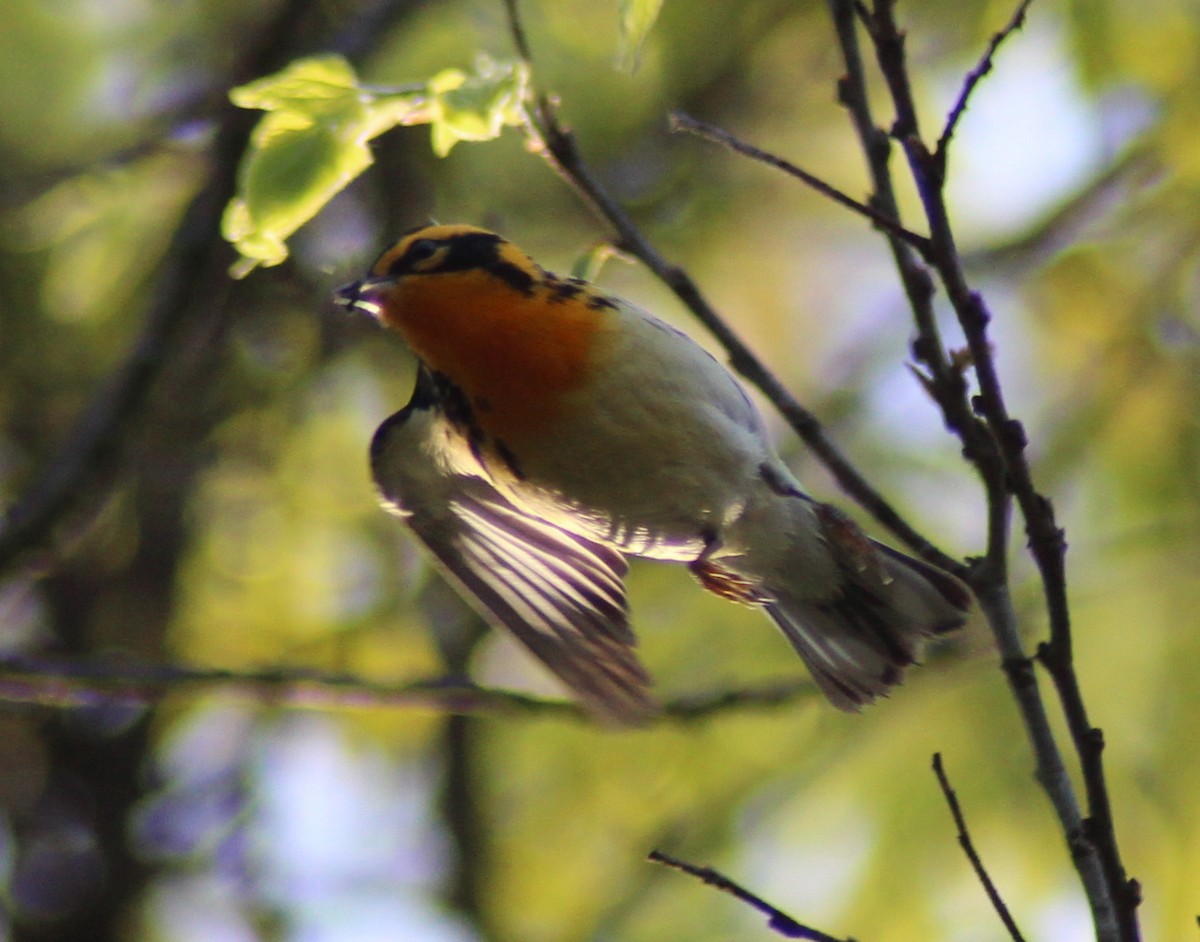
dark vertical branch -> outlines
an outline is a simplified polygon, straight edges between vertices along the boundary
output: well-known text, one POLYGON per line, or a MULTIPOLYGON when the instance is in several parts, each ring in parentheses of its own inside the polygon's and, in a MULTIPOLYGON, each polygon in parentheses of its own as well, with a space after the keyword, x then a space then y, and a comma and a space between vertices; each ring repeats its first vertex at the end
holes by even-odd
MULTIPOLYGON (((887 234, 889 246, 918 331, 911 349, 914 360, 926 369, 925 385, 941 407, 946 426, 961 439, 965 456, 982 478, 989 510, 986 566, 993 579, 1004 579, 1010 506, 1002 475, 995 470, 994 445, 969 406, 966 381, 947 353, 933 308, 934 282, 929 270, 902 239, 887 234)), ((873 118, 862 55, 859 47, 856 8, 852 0, 829 0, 829 7, 847 71, 838 82, 838 98, 850 116, 865 155, 873 189, 870 204, 899 223, 900 216, 890 169, 891 140, 873 118)))
MULTIPOLYGON (((483 717, 450 711, 445 718, 440 740, 441 777, 438 798, 439 814, 453 853, 446 881, 445 900, 488 941, 501 938, 486 901, 487 875, 492 871, 491 828, 482 791, 487 778, 482 747, 483 717)), ((468 677, 471 658, 487 631, 487 625, 439 580, 428 587, 423 595, 422 608, 449 676, 468 677)))
MULTIPOLYGON (((247 49, 227 80, 199 104, 191 101, 177 119, 209 121, 214 134, 203 155, 208 174, 176 227, 157 270, 140 333, 122 365, 93 396, 56 452, 0 523, 0 572, 13 567, 27 551, 52 545, 63 521, 92 514, 119 482, 123 497, 120 509, 136 539, 131 557, 97 565, 94 556, 83 554, 60 561, 40 585, 58 647, 85 663, 93 664, 98 649, 114 647, 156 660, 175 607, 179 562, 187 546, 186 506, 204 457, 198 447, 221 416, 217 407, 194 390, 210 388, 223 353, 232 252, 220 235, 221 215, 234 190, 237 168, 257 116, 234 107, 226 98, 226 88, 282 66, 314 37, 329 35, 323 5, 313 0, 290 0, 271 6, 269 20, 243 40, 247 49)), ((143 794, 145 765, 152 740, 148 718, 126 705, 95 697, 85 709, 57 714, 39 730, 49 756, 45 794, 32 814, 12 816, 17 837, 12 886, 30 895, 27 909, 14 900, 14 939, 78 939, 96 942, 127 937, 133 906, 153 871, 129 843, 126 816, 143 794), (49 914, 38 909, 38 902, 62 893, 65 884, 70 891, 49 914), (46 871, 46 834, 50 834, 54 868, 46 871)))
POLYGON ((490 844, 479 789, 485 777, 480 766, 480 727, 484 720, 470 715, 453 713, 446 716, 441 738, 442 782, 439 799, 440 813, 454 852, 454 858, 446 888, 446 901, 458 912, 480 929, 486 939, 496 938, 485 929, 489 922, 485 900, 485 877, 491 865, 490 844))
MULTIPOLYGON (((992 509, 986 572, 975 583, 999 644, 1010 683, 1020 706, 1038 758, 1038 776, 1055 806, 1088 896, 1101 939, 1138 939, 1136 882, 1126 880, 1117 845, 1101 760, 1102 736, 1089 722, 1071 660, 1070 622, 1065 589, 1065 541, 1048 500, 1036 490, 1024 451, 1026 442, 1022 426, 1008 411, 987 331, 990 316, 983 298, 968 285, 955 242, 944 197, 944 176, 949 135, 943 131, 944 144, 934 153, 923 143, 905 61, 904 36, 896 25, 892 0, 876 0, 866 19, 896 114, 892 135, 902 145, 922 203, 932 241, 931 261, 956 313, 967 342, 979 390, 969 405, 986 426, 986 436, 977 422, 970 437, 964 437, 965 452, 986 478, 992 509), (1051 625, 1051 640, 1039 650, 1039 659, 1048 667, 1060 698, 1084 774, 1090 816, 1085 822, 1049 725, 1044 706, 1018 636, 1004 574, 1005 537, 1001 533, 997 502, 1013 493, 1024 517, 1032 553, 1042 577, 1051 625)), ((832 0, 840 37, 855 8, 846 0, 832 0)), ((945 400, 937 396, 952 428, 962 411, 961 396, 945 400)), ((1026 4, 1022 3, 1009 26, 994 40, 984 60, 986 65, 1003 37, 1021 24, 1026 4)), ((931 342, 918 312, 917 318, 923 341, 931 342)), ((938 371, 933 369, 934 390, 938 389, 938 371)), ((970 87, 958 99, 964 106, 970 87)), ((954 113, 946 128, 953 132, 954 113)), ((967 86, 979 79, 972 72, 967 86)))

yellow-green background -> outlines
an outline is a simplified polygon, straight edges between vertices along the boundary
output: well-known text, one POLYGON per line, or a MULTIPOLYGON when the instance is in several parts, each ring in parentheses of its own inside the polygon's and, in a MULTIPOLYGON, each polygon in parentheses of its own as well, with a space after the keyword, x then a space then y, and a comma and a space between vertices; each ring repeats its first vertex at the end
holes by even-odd
MULTIPOLYGON (((974 624, 887 701, 853 717, 806 696, 785 708, 616 734, 560 718, 485 718, 450 728, 438 712, 412 709, 292 710, 233 695, 173 696, 151 713, 0 706, 0 935, 20 939, 286 939, 705 940, 770 938, 760 918, 730 899, 642 860, 652 847, 720 867, 803 920, 862 941, 997 939, 1003 934, 962 855, 928 761, 942 751, 986 864, 1030 939, 1086 939, 1088 918, 985 630, 974 624), (439 801, 454 741, 467 790, 446 828, 439 801), (455 878, 469 886, 461 912, 445 902, 455 878)), ((1027 424, 1036 473, 1066 528, 1078 667, 1094 722, 1102 726, 1119 839, 1129 868, 1144 886, 1146 938, 1193 938, 1200 899, 1200 318, 1200 12, 1187 0, 1038 2, 975 95, 952 152, 950 193, 962 249, 993 310, 997 361, 1013 408, 1027 424)), ((374 425, 405 402, 414 364, 396 339, 330 309, 329 290, 361 269, 391 236, 429 217, 498 227, 549 267, 565 271, 607 233, 513 131, 436 160, 420 127, 396 130, 375 143, 378 163, 295 238, 289 263, 212 290, 212 311, 177 342, 113 488, 0 581, 0 643, 6 651, 101 655, 237 669, 311 669, 397 682, 441 672, 426 614, 452 612, 400 525, 376 508, 364 452, 374 425)), ((665 130, 665 113, 681 108, 786 156, 855 195, 867 194, 861 156, 834 93, 840 60, 823 3, 668 1, 635 72, 616 70, 617 4, 590 0, 543 0, 524 5, 541 86, 553 93, 597 172, 670 258, 684 264, 755 350, 825 422, 854 461, 924 531, 957 556, 981 552, 984 520, 978 486, 905 366, 910 326, 882 241, 864 223, 774 172, 665 130)), ((7 0, 0 30, 0 499, 7 505, 36 483, 141 330, 170 234, 206 173, 207 124, 276 5, 218 2, 7 0)), ((666 696, 748 686, 802 672, 764 618, 700 594, 683 571, 635 564, 629 588, 645 659, 666 696)), ((500 1, 401 4, 362 70, 369 82, 402 83, 512 52, 500 1)), ((925 132, 935 135, 966 71, 1011 12, 1010 3, 921 0, 900 5, 925 132)), ((487 682, 553 692, 523 652, 497 638, 474 657, 473 674, 487 682)), ((634 266, 610 261, 601 283, 698 334, 667 291, 634 266)), ((363 12, 342 1, 297 6, 310 26, 296 53, 314 51, 363 12)), ((1046 626, 1018 524, 1013 573, 1023 632, 1033 646, 1046 626)), ((834 496, 829 479, 777 422, 780 446, 815 493, 834 496)), ((910 225, 922 228, 912 187, 900 188, 910 225)), ((891 120, 876 85, 878 120, 891 120)))

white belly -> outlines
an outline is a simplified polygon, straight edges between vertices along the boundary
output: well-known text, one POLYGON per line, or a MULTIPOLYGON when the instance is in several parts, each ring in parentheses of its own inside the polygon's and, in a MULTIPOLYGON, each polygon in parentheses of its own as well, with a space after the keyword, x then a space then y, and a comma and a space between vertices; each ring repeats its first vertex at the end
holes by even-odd
POLYGON ((587 394, 569 400, 571 421, 563 423, 552 440, 515 457, 521 476, 494 471, 495 484, 516 504, 567 528, 615 545, 630 553, 664 559, 689 560, 741 513, 751 494, 763 485, 759 469, 764 462, 777 463, 756 409, 736 381, 704 350, 672 327, 638 312, 622 312, 626 320, 619 345, 608 351, 587 394))

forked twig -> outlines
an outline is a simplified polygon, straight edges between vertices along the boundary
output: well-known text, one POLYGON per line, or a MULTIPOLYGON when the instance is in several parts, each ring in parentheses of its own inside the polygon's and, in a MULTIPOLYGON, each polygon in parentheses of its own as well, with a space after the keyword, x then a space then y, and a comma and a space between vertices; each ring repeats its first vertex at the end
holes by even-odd
MULTIPOLYGON (((955 242, 944 195, 943 154, 932 153, 922 141, 906 60, 904 35, 895 22, 894 0, 874 0, 867 27, 897 116, 891 133, 901 144, 922 202, 933 245, 932 264, 956 313, 968 345, 979 391, 969 403, 986 428, 975 422, 964 450, 985 480, 991 512, 987 569, 972 580, 999 646, 1011 688, 1021 711, 1037 762, 1037 778, 1053 804, 1089 901, 1100 939, 1133 942, 1140 937, 1136 913, 1140 895, 1135 881, 1127 880, 1118 849, 1102 762, 1103 736, 1090 724, 1072 662, 1070 620, 1066 594, 1065 539, 1049 500, 1037 490, 1025 452, 1024 427, 1008 411, 987 329, 991 316, 983 297, 969 286, 955 242), (1038 649, 1038 661, 1048 668, 1055 685, 1082 768, 1088 803, 1087 818, 1083 814, 1016 625, 1006 571, 1008 532, 1007 514, 1010 494, 1015 497, 1024 518, 1031 551, 1041 575, 1051 629, 1050 641, 1038 649)), ((951 417, 963 413, 965 390, 940 400, 949 424, 959 430, 951 417)), ((854 17, 852 0, 830 0, 837 23, 854 17)), ((847 60, 858 51, 843 40, 847 60)))

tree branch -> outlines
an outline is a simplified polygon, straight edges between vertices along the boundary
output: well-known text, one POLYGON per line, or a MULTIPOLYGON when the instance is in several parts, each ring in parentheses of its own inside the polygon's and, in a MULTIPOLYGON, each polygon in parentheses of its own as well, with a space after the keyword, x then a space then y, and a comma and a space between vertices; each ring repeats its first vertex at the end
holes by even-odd
POLYGON ((683 872, 738 899, 767 916, 769 928, 784 938, 807 940, 811 942, 854 942, 849 939, 841 940, 822 931, 803 924, 712 868, 697 866, 669 856, 654 849, 648 856, 649 860, 683 872))
POLYGON ((934 753, 932 766, 957 828, 959 842, 995 910, 1014 942, 1024 942, 1024 938, 1015 923, 1006 905, 986 870, 970 838, 965 819, 955 793, 944 770, 941 753, 934 753))
MULTIPOLYGON (((431 709, 460 714, 556 716, 588 721, 590 716, 570 701, 481 686, 462 676, 442 676, 397 683, 372 682, 357 676, 295 669, 251 671, 188 667, 121 660, 85 661, 9 655, 0 657, 0 703, 67 709, 83 707, 151 707, 172 695, 229 695, 255 703, 311 709, 354 708, 431 709)), ((775 709, 817 698, 815 688, 809 679, 770 681, 761 686, 678 696, 664 703, 653 723, 688 723, 734 711, 775 709)))
POLYGON ((684 113, 676 112, 669 117, 670 129, 674 132, 688 133, 724 146, 736 152, 781 171, 799 180, 823 195, 869 220, 878 228, 907 244, 923 256, 930 250, 929 239, 905 228, 894 216, 886 215, 869 205, 861 203, 825 181, 786 160, 743 141, 734 135, 718 127, 699 121, 684 113))
POLYGON ((944 176, 949 145, 959 122, 966 109, 970 97, 980 81, 992 70, 994 57, 1001 44, 1013 33, 1024 25, 1028 8, 1033 0, 1021 0, 1008 23, 999 31, 993 35, 985 51, 974 68, 966 76, 958 97, 948 116, 946 123, 935 147, 933 157, 944 176))
MULTIPOLYGON (((929 269, 917 258, 909 245, 885 232, 901 282, 914 317, 917 335, 910 348, 914 360, 925 367, 924 384, 941 408, 946 426, 961 439, 964 455, 980 475, 987 499, 989 541, 985 568, 1003 573, 1009 517, 1009 502, 1002 475, 994 471, 998 462, 981 459, 996 452, 990 437, 969 406, 965 377, 947 354, 933 306, 934 284, 929 269)), ((865 70, 859 47, 856 21, 861 9, 853 0, 829 0, 829 7, 847 71, 838 82, 838 98, 850 115, 865 156, 874 191, 869 202, 883 214, 899 220, 899 211, 890 169, 891 140, 875 121, 870 104, 865 70)))
MULTIPOLYGON (((1025 454, 1024 427, 1008 413, 987 330, 990 314, 982 297, 968 286, 943 196, 945 153, 931 153, 922 141, 905 59, 904 38, 894 19, 892 0, 876 0, 872 12, 863 11, 896 115, 891 135, 901 143, 920 196, 932 240, 931 263, 947 293, 966 338, 980 391, 968 405, 983 420, 962 424, 966 392, 943 384, 935 368, 932 387, 950 426, 963 437, 965 454, 983 477, 991 509, 987 558, 972 580, 1000 648, 1003 663, 1037 756, 1038 778, 1053 803, 1088 897, 1100 939, 1137 940, 1137 885, 1126 879, 1118 851, 1100 756, 1103 740, 1088 720, 1071 659, 1070 626, 1065 587, 1065 542, 1049 501, 1036 490, 1025 454), (1083 770, 1090 814, 1085 823, 1015 625, 1006 575, 1008 493, 1014 494, 1025 518, 1030 547, 1041 574, 1051 623, 1051 641, 1039 650, 1039 660, 1048 667, 1058 692, 1083 770)), ((857 8, 848 0, 830 0, 851 76, 862 77, 855 41, 849 41, 857 8)), ((924 345, 935 336, 926 332, 923 308, 913 307, 924 345)), ((865 84, 842 98, 855 103, 866 100, 865 84)), ((886 166, 867 145, 868 160, 873 169, 886 166)))

